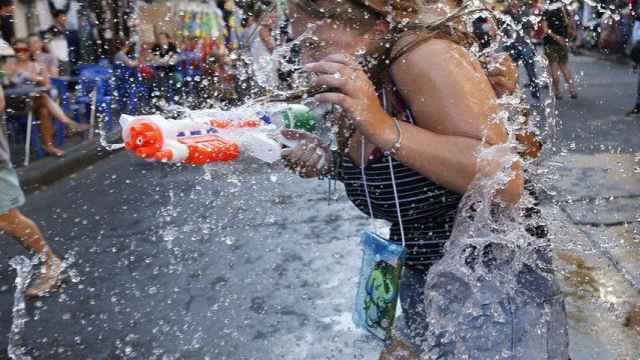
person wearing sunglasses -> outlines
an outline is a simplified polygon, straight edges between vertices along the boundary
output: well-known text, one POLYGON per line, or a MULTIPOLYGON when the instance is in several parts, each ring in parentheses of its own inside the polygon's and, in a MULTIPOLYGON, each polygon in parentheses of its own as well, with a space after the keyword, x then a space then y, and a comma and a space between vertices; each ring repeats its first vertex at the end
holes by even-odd
MULTIPOLYGON (((43 148, 49 155, 60 157, 64 156, 64 151, 58 148, 54 144, 54 129, 52 117, 61 122, 72 131, 80 132, 89 130, 89 125, 77 123, 68 117, 59 106, 44 92, 37 95, 34 99, 34 110, 40 123, 40 129, 43 140, 43 148)), ((16 57, 14 66, 5 67, 5 76, 6 87, 25 85, 35 85, 43 87, 49 87, 50 83, 48 74, 44 68, 32 60, 31 50, 26 40, 19 39, 15 41, 14 48, 16 57)))
MULTIPOLYGON (((316 75, 314 85, 329 90, 314 97, 321 103, 337 105, 344 110, 339 124, 338 151, 333 151, 314 135, 293 130, 283 130, 283 136, 301 142, 295 147, 282 152, 285 163, 304 177, 331 175, 343 182, 349 199, 363 212, 391 222, 390 239, 398 242, 405 236, 407 255, 400 287, 401 305, 408 329, 414 339, 424 336, 426 328, 424 309, 424 286, 428 269, 444 255, 444 247, 451 234, 459 203, 479 171, 478 160, 479 148, 503 144, 507 142, 508 133, 499 121, 492 121, 500 110, 496 92, 482 65, 468 50, 474 43, 473 37, 466 33, 447 2, 425 4, 420 0, 347 0, 338 2, 326 0, 289 0, 289 13, 293 35, 301 44, 301 57, 305 70, 316 75), (397 209, 404 221, 398 221, 397 209)), ((520 199, 524 184, 521 163, 512 165, 511 179, 497 194, 503 204, 516 204, 520 199)), ((481 170, 491 175, 497 173, 499 158, 481 170)))

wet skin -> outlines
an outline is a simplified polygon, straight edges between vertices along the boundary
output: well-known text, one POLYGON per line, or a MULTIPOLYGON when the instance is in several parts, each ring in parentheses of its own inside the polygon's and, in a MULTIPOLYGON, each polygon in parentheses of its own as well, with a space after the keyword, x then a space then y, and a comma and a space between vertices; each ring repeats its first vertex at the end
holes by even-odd
MULTIPOLYGON (((459 193, 464 193, 477 174, 477 151, 483 140, 489 145, 503 144, 507 138, 506 129, 492 119, 499 109, 495 93, 480 64, 463 48, 447 40, 431 40, 404 56, 391 67, 390 71, 400 93, 413 112, 417 126, 401 122, 402 143, 396 158, 437 183, 459 193)), ((358 52, 375 53, 389 26, 382 20, 367 28, 329 21, 318 21, 295 6, 292 11, 292 27, 296 36, 303 34, 310 24, 314 24, 313 35, 319 46, 302 48, 303 59, 307 62, 305 70, 319 74, 316 84, 338 89, 336 93, 326 93, 316 96, 317 101, 340 105, 355 122, 357 131, 354 138, 364 137, 366 141, 365 153, 376 147, 388 150, 395 144, 397 137, 394 121, 382 108, 371 79, 353 59, 358 52)), ((523 185, 520 163, 511 167, 516 175, 499 194, 504 201, 514 203, 519 200, 523 185)), ((316 156, 308 149, 313 140, 286 154, 286 157, 294 166, 313 167, 316 156)), ((350 150, 351 157, 358 163, 361 141, 353 141, 350 150)), ((483 173, 492 174, 499 170, 496 163, 487 162, 483 173)))

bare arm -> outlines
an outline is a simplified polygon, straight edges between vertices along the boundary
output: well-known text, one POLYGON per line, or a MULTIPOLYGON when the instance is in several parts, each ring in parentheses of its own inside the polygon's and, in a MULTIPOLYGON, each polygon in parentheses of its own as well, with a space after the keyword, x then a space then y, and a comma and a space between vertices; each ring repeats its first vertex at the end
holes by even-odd
POLYGON ((510 95, 516 90, 518 82, 518 70, 508 54, 502 53, 503 54, 498 54, 488 59, 488 63, 486 65, 488 69, 487 72, 488 78, 499 98, 505 95, 510 95))
POLYGON ((37 63, 35 63, 36 73, 36 81, 40 84, 47 87, 50 86, 50 77, 49 73, 45 67, 37 63))
MULTIPOLYGON (((396 157, 407 165, 441 185, 459 193, 465 193, 477 173, 477 152, 484 137, 489 145, 506 143, 507 133, 501 124, 489 122, 499 109, 494 92, 481 67, 464 49, 450 42, 442 40, 432 40, 413 51, 395 64, 392 70, 393 77, 405 101, 407 101, 414 114, 417 126, 405 123, 401 124, 403 137, 401 148, 396 157)), ((379 121, 381 125, 370 134, 364 134, 382 148, 390 148, 395 142, 396 132, 392 121, 379 121)), ((500 193, 503 200, 515 203, 520 197, 523 186, 523 179, 521 173, 500 193)), ((520 172, 520 165, 515 165, 514 170, 520 172)))
POLYGON ((38 63, 33 62, 29 62, 26 66, 28 66, 25 72, 29 80, 34 82, 42 86, 49 86, 49 78, 46 72, 43 67, 40 67, 38 63))
POLYGON ((54 58, 56 57, 51 56, 52 60, 50 65, 47 66, 47 71, 50 77, 58 77, 60 76, 59 69, 59 63, 57 59, 54 58))

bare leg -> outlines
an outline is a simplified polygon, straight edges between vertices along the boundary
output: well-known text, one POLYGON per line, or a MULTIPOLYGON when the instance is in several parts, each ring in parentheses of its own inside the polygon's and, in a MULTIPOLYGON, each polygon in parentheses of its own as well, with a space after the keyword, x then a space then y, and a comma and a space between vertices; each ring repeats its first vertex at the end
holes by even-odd
POLYGON ((18 209, 12 209, 7 213, 0 216, 0 230, 4 231, 8 234, 15 237, 25 248, 32 250, 42 255, 45 260, 42 272, 36 282, 36 286, 28 289, 25 293, 29 296, 40 296, 45 294, 52 290, 57 284, 60 276, 61 266, 61 261, 53 252, 46 242, 39 228, 33 221, 26 217, 18 209))
POLYGON ((67 126, 73 130, 78 131, 84 131, 88 130, 89 126, 85 124, 79 124, 68 117, 57 103, 53 101, 50 97, 46 96, 46 101, 47 107, 53 117, 67 126))
POLYGON ((559 66, 560 70, 564 76, 565 80, 569 86, 569 90, 572 97, 578 96, 577 95, 577 91, 574 78, 572 73, 568 66, 568 64, 564 63, 560 63, 559 66))
POLYGON ((40 130, 43 141, 43 149, 50 155, 60 157, 64 155, 63 151, 55 147, 54 140, 54 126, 48 109, 46 104, 47 102, 47 97, 39 96, 34 100, 34 110, 40 122, 40 130))
POLYGON ((561 97, 560 84, 560 75, 559 73, 560 71, 558 63, 554 62, 550 62, 549 65, 549 69, 552 80, 552 86, 555 96, 561 97))
POLYGON ((12 209, 6 214, 0 215, 0 229, 17 238, 25 248, 40 253, 48 253, 50 250, 46 243, 42 234, 36 224, 26 217, 17 209, 12 209))

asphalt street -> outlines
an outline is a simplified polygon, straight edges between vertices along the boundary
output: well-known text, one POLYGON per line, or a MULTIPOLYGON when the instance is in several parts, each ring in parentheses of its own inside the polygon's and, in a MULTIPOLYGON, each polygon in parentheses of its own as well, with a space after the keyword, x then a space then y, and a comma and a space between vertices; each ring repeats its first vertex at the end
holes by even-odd
MULTIPOLYGON (((299 180, 277 165, 271 167, 246 159, 232 165, 217 165, 205 169, 146 163, 125 153, 119 153, 29 196, 24 211, 40 225, 53 248, 68 260, 71 276, 57 295, 29 303, 26 329, 21 342, 31 357, 43 359, 374 359, 382 345, 351 326, 351 313, 359 263, 358 234, 369 222, 340 194, 336 198, 328 193, 328 182, 299 180)), ((580 99, 560 101, 559 143, 574 155, 625 154, 632 156, 640 151, 640 119, 624 118, 624 113, 634 105, 637 77, 629 67, 581 56, 572 62, 579 79, 580 99)), ((14 240, 2 235, 0 250, 0 359, 6 346, 11 322, 15 273, 7 262, 14 256, 26 253, 14 240)), ((599 359, 584 349, 573 360, 599 359)))
POLYGON ((559 132, 559 140, 568 151, 576 153, 598 153, 611 152, 634 153, 640 152, 640 142, 637 137, 640 132, 640 118, 625 118, 625 113, 632 109, 636 100, 637 89, 639 74, 633 72, 631 65, 626 66, 592 57, 581 56, 572 58, 572 66, 577 82, 579 93, 579 98, 575 100, 570 99, 567 91, 564 91, 564 99, 558 103, 560 117, 559 132))

